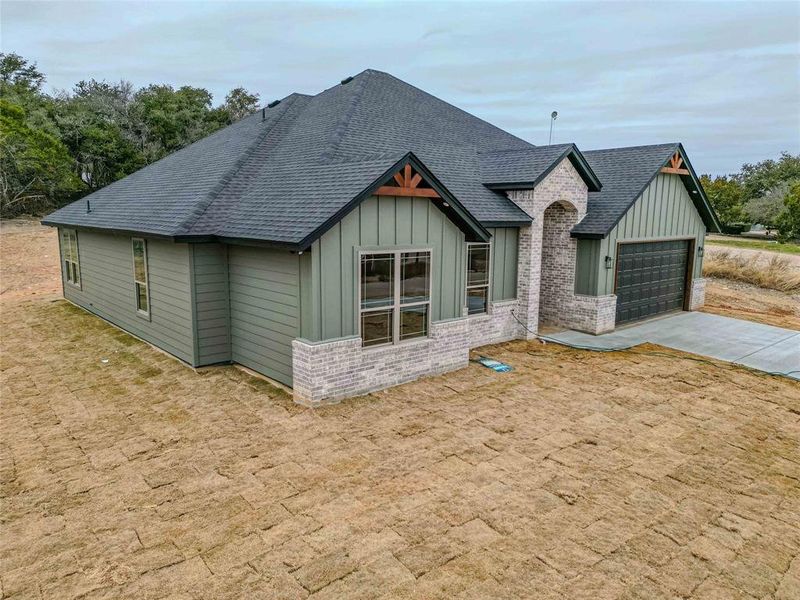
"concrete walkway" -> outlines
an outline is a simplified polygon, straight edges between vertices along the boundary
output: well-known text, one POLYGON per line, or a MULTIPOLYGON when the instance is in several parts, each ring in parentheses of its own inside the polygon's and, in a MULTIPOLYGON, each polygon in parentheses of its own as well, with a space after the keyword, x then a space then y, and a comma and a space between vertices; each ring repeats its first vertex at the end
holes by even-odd
POLYGON ((674 315, 621 328, 611 333, 596 336, 574 331, 565 331, 545 336, 557 341, 594 348, 621 349, 648 342, 691 353, 742 365, 767 372, 784 374, 800 381, 800 332, 732 318, 698 312, 683 312, 674 315))

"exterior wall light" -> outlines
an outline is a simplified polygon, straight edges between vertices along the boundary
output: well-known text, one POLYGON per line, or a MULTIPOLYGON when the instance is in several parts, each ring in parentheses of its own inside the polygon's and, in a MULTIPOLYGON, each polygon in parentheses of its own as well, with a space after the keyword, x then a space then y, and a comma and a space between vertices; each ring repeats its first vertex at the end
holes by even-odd
POLYGON ((606 256, 605 259, 605 268, 610 270, 613 266, 613 258, 610 256, 606 256))
POLYGON ((703 257, 704 255, 704 248, 703 246, 699 246, 697 252, 699 257, 703 257))

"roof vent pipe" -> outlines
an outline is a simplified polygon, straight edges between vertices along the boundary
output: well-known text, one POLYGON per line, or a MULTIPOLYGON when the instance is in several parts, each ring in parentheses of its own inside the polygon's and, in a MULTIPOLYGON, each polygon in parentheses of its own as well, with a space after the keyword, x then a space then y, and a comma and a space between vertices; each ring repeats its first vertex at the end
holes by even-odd
POLYGON ((276 106, 281 103, 281 100, 279 99, 277 100, 275 100, 267 105, 267 108, 272 108, 276 106))
POLYGON ((266 108, 262 108, 261 114, 262 118, 262 121, 266 120, 266 108))
POLYGON ((345 85, 351 82, 354 78, 351 76, 350 76, 340 81, 341 85, 345 85))
POLYGON ((90 204, 90 200, 87 199, 86 204, 86 210, 87 214, 92 212, 90 204))

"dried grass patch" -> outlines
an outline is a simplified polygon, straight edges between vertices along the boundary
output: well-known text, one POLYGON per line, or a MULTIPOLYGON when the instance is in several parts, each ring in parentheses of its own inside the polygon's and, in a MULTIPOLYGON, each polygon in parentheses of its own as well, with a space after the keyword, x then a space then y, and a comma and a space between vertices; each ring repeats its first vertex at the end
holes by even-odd
POLYGON ((748 257, 725 251, 720 251, 706 257, 703 270, 704 276, 729 279, 748 283, 764 288, 790 293, 800 291, 800 272, 794 268, 790 260, 785 257, 776 254, 768 257, 748 257))

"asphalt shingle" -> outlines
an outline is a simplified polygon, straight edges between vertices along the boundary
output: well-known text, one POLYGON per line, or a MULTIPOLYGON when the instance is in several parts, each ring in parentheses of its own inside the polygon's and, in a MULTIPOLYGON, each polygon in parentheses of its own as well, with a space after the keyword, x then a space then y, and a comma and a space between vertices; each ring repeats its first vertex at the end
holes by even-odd
MULTIPOLYGON (((532 219, 492 185, 536 182, 565 152, 578 150, 571 144, 537 147, 388 74, 367 69, 349 81, 312 96, 292 94, 278 104, 250 116, 49 215, 43 223, 134 232, 183 239, 218 237, 247 239, 299 246, 322 233, 325 223, 345 209, 404 156, 412 152, 473 217, 484 226, 525 225, 532 219)), ((586 152, 585 159, 604 185, 602 191, 590 194, 589 215, 574 229, 578 232, 607 232, 678 144, 586 152)))
POLYGON ((595 150, 582 153, 603 184, 602 191, 589 193, 587 214, 583 220, 573 228, 572 233, 578 235, 605 235, 613 228, 667 161, 678 148, 680 144, 676 143, 595 150))

